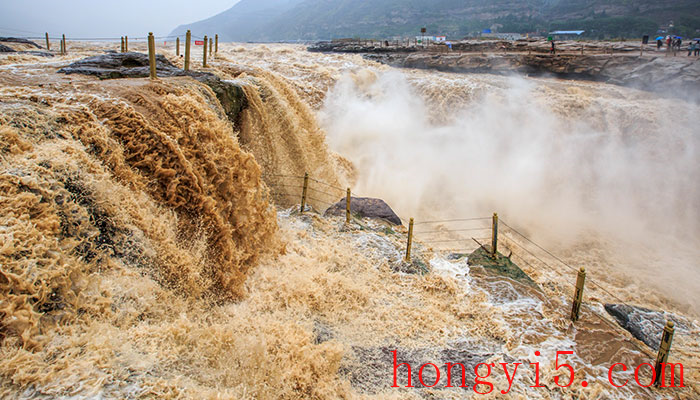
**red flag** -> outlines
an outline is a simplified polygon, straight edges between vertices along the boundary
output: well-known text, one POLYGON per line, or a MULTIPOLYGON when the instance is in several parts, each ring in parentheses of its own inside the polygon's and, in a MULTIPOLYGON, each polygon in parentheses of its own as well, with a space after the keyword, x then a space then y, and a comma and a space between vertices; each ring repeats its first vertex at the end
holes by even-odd
POLYGON ((200 41, 196 40, 195 43, 195 45, 202 46, 204 45, 204 41, 200 41))

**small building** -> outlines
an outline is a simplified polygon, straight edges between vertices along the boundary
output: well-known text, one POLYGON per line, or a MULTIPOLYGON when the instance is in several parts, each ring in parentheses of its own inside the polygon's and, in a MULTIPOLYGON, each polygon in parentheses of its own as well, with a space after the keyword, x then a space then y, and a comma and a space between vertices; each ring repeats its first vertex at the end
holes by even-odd
POLYGON ((510 41, 518 40, 523 38, 523 35, 519 33, 483 33, 482 32, 481 37, 487 39, 512 40, 510 41))
POLYGON ((427 35, 423 36, 416 36, 415 40, 419 43, 428 43, 443 42, 447 39, 446 38, 445 36, 430 36, 427 35))
POLYGON ((578 39, 586 31, 582 30, 576 30, 566 31, 560 30, 562 31, 554 31, 549 33, 549 36, 555 39, 560 40, 565 40, 578 39))

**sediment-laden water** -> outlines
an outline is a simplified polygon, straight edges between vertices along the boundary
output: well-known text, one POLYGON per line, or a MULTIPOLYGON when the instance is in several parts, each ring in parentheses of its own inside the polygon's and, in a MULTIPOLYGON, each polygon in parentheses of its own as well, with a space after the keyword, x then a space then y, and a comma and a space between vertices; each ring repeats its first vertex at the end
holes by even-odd
MULTIPOLYGON (((232 122, 208 87, 188 78, 110 80, 55 73, 72 60, 96 54, 109 44, 72 44, 68 55, 49 60, 31 56, 8 56, 0 60, 0 238, 0 392, 4 397, 219 398, 349 398, 464 397, 464 390, 392 390, 386 350, 395 348, 425 363, 460 347, 490 362, 536 362, 535 350, 541 351, 548 387, 532 389, 532 370, 518 378, 510 395, 543 398, 656 397, 656 393, 633 387, 615 389, 606 383, 607 368, 615 362, 639 363, 648 360, 627 338, 591 316, 615 295, 626 302, 674 313, 691 321, 674 339, 674 356, 690 365, 699 365, 697 309, 700 190, 698 103, 659 97, 651 93, 597 83, 397 70, 350 55, 309 54, 302 47, 281 45, 221 45, 211 71, 242 86, 249 106, 232 122), (297 180, 305 171, 321 182, 385 200, 403 217, 415 217, 417 221, 490 216, 492 212, 577 268, 583 266, 599 287, 588 286, 584 322, 573 328, 567 321, 574 273, 553 261, 527 258, 521 266, 541 289, 491 275, 461 260, 449 260, 418 233, 416 251, 432 271, 425 276, 396 273, 405 245, 405 230, 365 221, 347 230, 340 219, 296 215, 297 180), (555 389, 551 379, 555 351, 576 349, 570 362, 585 373, 570 389, 555 389)), ((686 384, 695 385, 699 370, 686 368, 686 384)), ((491 380, 500 389, 509 387, 501 374, 491 380)), ((327 188, 330 203, 344 195, 327 188)), ((518 252, 516 244, 504 239, 504 248, 518 252)), ((171 47, 163 51, 179 66, 171 47)), ((444 223, 430 229, 454 229, 444 223)), ((469 241, 468 234, 449 237, 469 241)), ((680 395, 693 396, 692 386, 680 395)))

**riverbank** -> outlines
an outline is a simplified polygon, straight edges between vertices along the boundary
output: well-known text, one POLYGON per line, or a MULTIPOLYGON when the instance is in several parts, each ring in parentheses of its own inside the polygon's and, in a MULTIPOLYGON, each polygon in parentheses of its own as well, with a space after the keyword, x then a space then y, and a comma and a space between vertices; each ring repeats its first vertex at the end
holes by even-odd
POLYGON ((519 74, 530 76, 541 76, 552 75, 560 78, 596 81, 670 94, 676 97, 695 98, 700 86, 700 64, 697 57, 687 57, 684 51, 676 53, 661 51, 650 45, 643 48, 628 42, 557 42, 557 54, 550 54, 548 43, 544 41, 525 40, 521 41, 464 41, 453 43, 452 51, 442 44, 424 47, 403 43, 359 42, 328 42, 318 43, 308 48, 311 52, 360 53, 367 59, 396 67, 435 70, 446 72, 466 73, 519 74))

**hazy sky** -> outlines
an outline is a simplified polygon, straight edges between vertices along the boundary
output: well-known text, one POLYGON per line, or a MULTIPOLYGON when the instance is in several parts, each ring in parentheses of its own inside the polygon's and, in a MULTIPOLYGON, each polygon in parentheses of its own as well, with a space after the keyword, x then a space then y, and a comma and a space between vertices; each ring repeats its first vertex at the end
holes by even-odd
POLYGON ((120 37, 124 35, 135 37, 145 36, 152 31, 157 36, 167 35, 178 25, 197 21, 227 10, 240 0, 114 0, 110 1, 100 0, 34 0, 30 1, 0 0, 0 36, 39 36, 48 31, 53 37, 63 33, 72 38, 89 37, 120 37))

